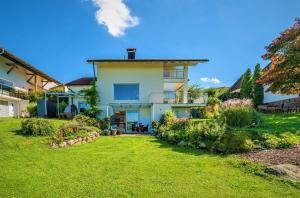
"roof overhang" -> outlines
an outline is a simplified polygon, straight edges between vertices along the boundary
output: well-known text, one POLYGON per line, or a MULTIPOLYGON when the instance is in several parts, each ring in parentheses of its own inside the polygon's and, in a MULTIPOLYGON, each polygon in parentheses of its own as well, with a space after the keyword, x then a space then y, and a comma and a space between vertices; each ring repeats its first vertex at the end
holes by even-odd
POLYGON ((27 63, 16 56, 9 52, 3 48, 0 48, 0 56, 1 56, 20 66, 36 75, 40 76, 47 80, 51 82, 54 82, 58 84, 63 84, 61 83, 55 79, 51 77, 43 72, 39 70, 33 66, 27 63))
POLYGON ((86 61, 89 63, 142 63, 140 62, 147 63, 158 63, 158 62, 166 64, 175 65, 183 65, 194 66, 200 63, 208 62, 210 60, 206 59, 90 59, 86 61))

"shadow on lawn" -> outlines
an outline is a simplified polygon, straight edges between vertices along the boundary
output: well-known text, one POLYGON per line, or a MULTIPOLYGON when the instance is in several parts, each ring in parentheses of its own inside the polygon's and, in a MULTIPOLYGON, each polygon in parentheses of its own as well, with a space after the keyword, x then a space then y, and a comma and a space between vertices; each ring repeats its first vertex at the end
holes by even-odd
POLYGON ((224 154, 219 154, 215 153, 205 150, 198 150, 193 148, 180 146, 171 144, 162 140, 156 138, 153 140, 150 141, 157 144, 159 144, 160 149, 161 148, 170 149, 171 147, 172 151, 173 151, 181 153, 188 154, 196 156, 204 155, 214 157, 225 157, 228 155, 224 154))

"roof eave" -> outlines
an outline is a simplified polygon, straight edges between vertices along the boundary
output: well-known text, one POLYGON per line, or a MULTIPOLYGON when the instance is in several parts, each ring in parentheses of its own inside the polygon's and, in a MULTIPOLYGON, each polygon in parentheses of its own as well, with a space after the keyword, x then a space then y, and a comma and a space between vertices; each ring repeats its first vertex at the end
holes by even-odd
POLYGON ((40 70, 29 64, 19 58, 6 50, 7 49, 1 48, 0 47, 0 51, 4 52, 5 53, 1 54, 0 55, 7 59, 32 72, 35 73, 40 76, 50 81, 50 82, 54 82, 60 85, 62 85, 62 83, 58 81, 46 74, 40 70))

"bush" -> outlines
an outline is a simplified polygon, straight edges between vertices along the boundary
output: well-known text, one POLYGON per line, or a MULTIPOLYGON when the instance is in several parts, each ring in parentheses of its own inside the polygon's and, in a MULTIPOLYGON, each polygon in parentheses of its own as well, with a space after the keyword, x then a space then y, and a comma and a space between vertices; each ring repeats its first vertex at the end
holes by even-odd
POLYGON ((226 121, 226 123, 230 126, 234 127, 238 127, 255 126, 261 123, 261 118, 259 114, 256 110, 252 108, 240 107, 233 107, 225 109, 222 115, 226 121))
POLYGON ((31 119, 26 119, 22 121, 21 125, 22 133, 26 135, 41 136, 45 136, 50 135, 54 133, 54 127, 51 122, 45 119, 39 118, 29 118, 31 119))
POLYGON ((251 99, 240 99, 234 98, 236 99, 231 99, 224 102, 223 101, 222 107, 226 109, 226 108, 239 107, 245 107, 249 108, 253 107, 253 103, 251 99))
POLYGON ((33 102, 32 102, 28 104, 27 109, 28 112, 30 117, 36 117, 37 115, 37 103, 33 102))
POLYGON ((222 138, 219 145, 218 144, 216 150, 219 151, 229 153, 233 153, 248 152, 253 150, 257 147, 247 133, 241 132, 231 132, 227 131, 222 138))
POLYGON ((299 141, 298 137, 291 133, 287 132, 286 133, 280 134, 279 137, 280 138, 279 143, 279 148, 291 148, 296 146, 297 144, 298 146, 299 141))
POLYGON ((110 127, 110 117, 108 117, 104 118, 102 121, 101 119, 101 124, 100 125, 102 130, 108 130, 110 127))
POLYGON ((167 127, 172 125, 176 120, 176 117, 174 113, 172 112, 174 111, 169 110, 165 112, 166 113, 162 115, 159 122, 160 122, 160 124, 167 126, 167 127))
POLYGON ((266 133, 262 135, 262 143, 263 147, 268 148, 278 148, 279 146, 280 138, 277 137, 277 136, 270 134, 266 133))
POLYGON ((53 134, 52 139, 54 142, 59 143, 65 140, 72 140, 78 137, 85 137, 89 136, 90 133, 94 132, 101 133, 101 130, 95 127, 91 126, 87 126, 81 123, 75 122, 76 121, 72 121, 65 124, 61 125, 56 133, 53 134))
POLYGON ((89 126, 100 127, 100 123, 99 122, 96 118, 92 118, 82 114, 80 114, 76 115, 73 119, 75 121, 83 125, 89 126))

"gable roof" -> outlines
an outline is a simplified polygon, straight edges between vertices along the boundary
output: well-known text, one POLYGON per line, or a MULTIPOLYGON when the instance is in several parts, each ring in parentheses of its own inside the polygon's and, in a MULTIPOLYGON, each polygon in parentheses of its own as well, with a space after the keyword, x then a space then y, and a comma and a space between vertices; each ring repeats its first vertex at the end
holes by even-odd
POLYGON ((73 85, 77 86, 76 85, 78 86, 79 85, 91 85, 93 80, 96 78, 90 77, 83 77, 78 79, 77 79, 67 83, 65 85, 69 86, 73 85))
POLYGON ((13 54, 9 52, 5 49, 4 48, 0 48, 0 56, 1 56, 13 62, 19 66, 22 67, 27 70, 37 75, 42 77, 47 80, 51 82, 54 82, 58 84, 62 84, 59 81, 51 77, 45 73, 33 66, 19 58, 13 54))

